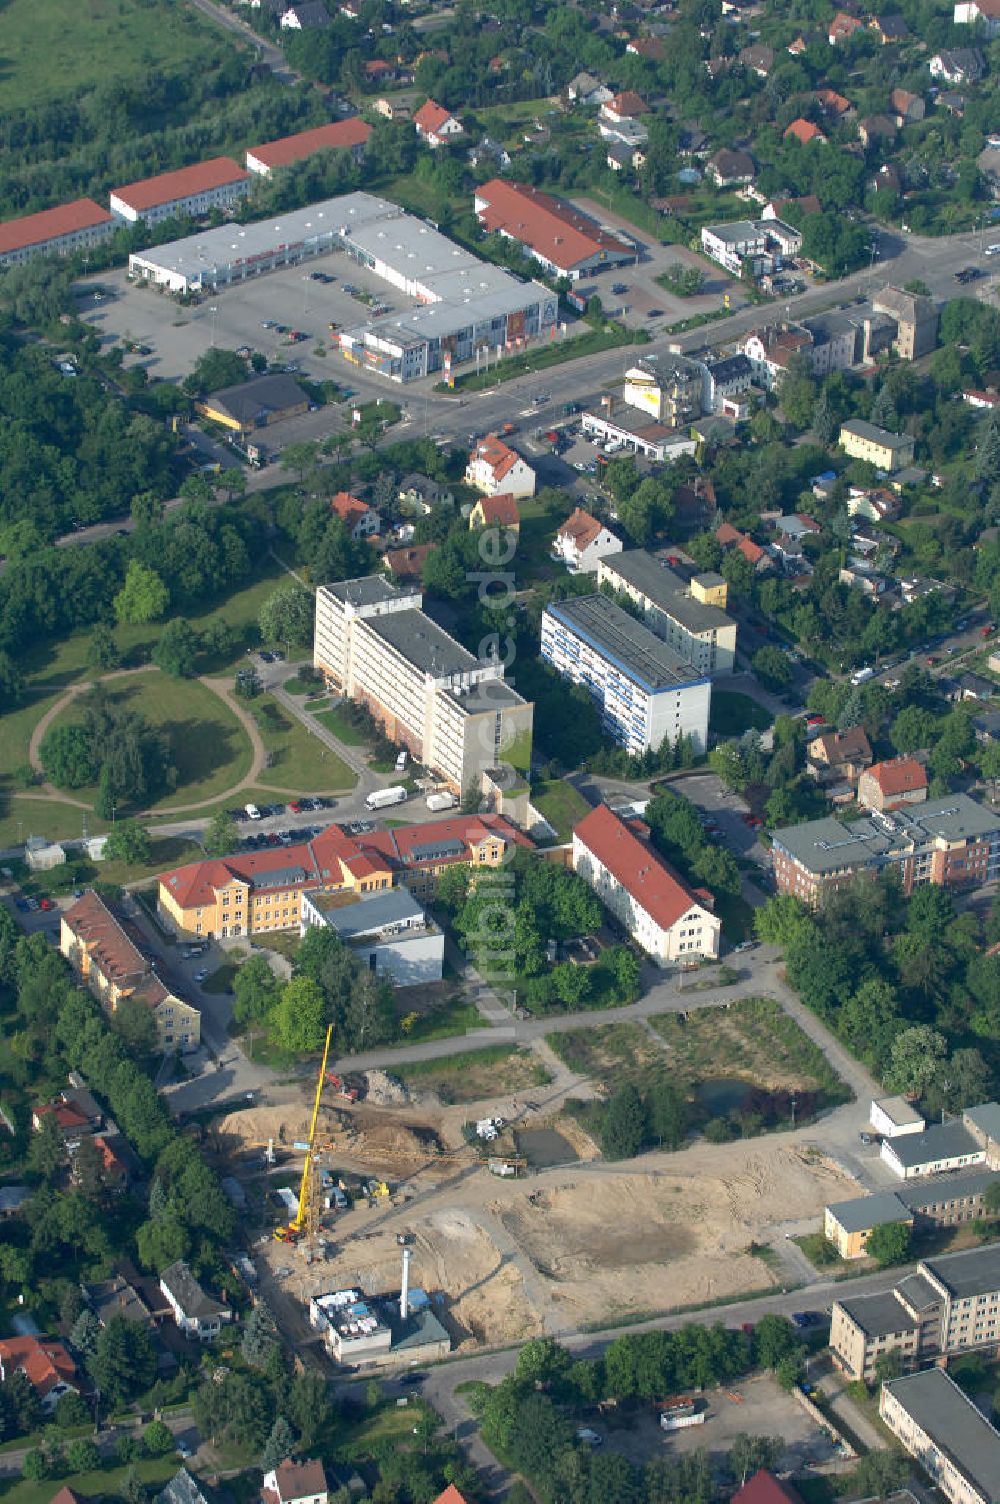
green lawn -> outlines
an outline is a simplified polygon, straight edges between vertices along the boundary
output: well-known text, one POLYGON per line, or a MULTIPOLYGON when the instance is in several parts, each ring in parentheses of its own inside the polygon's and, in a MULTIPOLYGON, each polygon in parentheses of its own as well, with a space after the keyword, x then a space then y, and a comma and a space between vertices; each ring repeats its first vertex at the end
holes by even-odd
POLYGON ((722 736, 731 737, 742 735, 748 729, 762 731, 771 726, 773 718, 764 707, 746 695, 731 691, 713 691, 710 715, 710 730, 722 736))
POLYGON ((88 835, 102 834, 110 828, 109 824, 100 820, 89 811, 84 811, 65 802, 37 797, 9 796, 6 790, 0 793, 0 847, 6 848, 20 843, 30 835, 40 835, 52 840, 79 838, 83 833, 83 822, 85 816, 88 835))
MULTIPOLYGON (((121 1495, 123 1482, 130 1467, 118 1466, 87 1473, 65 1476, 55 1482, 51 1479, 34 1482, 23 1479, 4 1489, 3 1498, 6 1504, 48 1504, 60 1487, 67 1487, 86 1498, 121 1495)), ((177 1471, 180 1462, 174 1452, 162 1458, 140 1460, 130 1465, 137 1473, 151 1494, 157 1492, 177 1471)))
POLYGON ((340 704, 333 707, 316 712, 315 719, 347 746, 365 746, 365 736, 353 723, 344 705, 340 704))
POLYGON ((271 756, 271 766, 261 775, 261 781, 274 788, 300 790, 304 793, 344 792, 353 788, 357 780, 352 770, 296 717, 269 695, 263 695, 251 703, 251 710, 257 722, 264 744, 271 756))
MULTIPOLYGON (((221 795, 249 774, 252 759, 249 739, 230 708, 213 692, 197 681, 177 679, 156 670, 109 683, 110 698, 141 714, 151 724, 163 729, 169 738, 172 759, 178 774, 177 788, 154 803, 155 811, 175 810, 221 795)), ((70 724, 83 719, 78 703, 66 707, 52 725, 70 724)), ((97 789, 77 790, 74 796, 92 802, 97 789)))
POLYGON ((66 80, 71 78, 74 91, 81 92, 108 82, 111 59, 115 78, 124 84, 136 83, 148 73, 176 72, 200 66, 206 50, 216 54, 225 44, 225 33, 201 18, 193 7, 156 0, 92 0, 82 7, 67 0, 11 0, 4 9, 3 76, 0 85, 0 106, 5 111, 63 99, 66 80))
POLYGON ((0 715, 0 779, 9 779, 18 769, 27 765, 30 739, 35 726, 42 717, 60 697, 60 691, 55 690, 43 693, 33 693, 30 688, 26 691, 24 705, 0 715))
MULTIPOLYGON (((63 866, 36 875, 25 869, 23 876, 19 875, 21 886, 26 893, 43 892, 53 894, 70 892, 73 888, 95 882, 119 885, 138 881, 168 869, 201 859, 204 854, 199 844, 176 837, 168 837, 152 842, 149 862, 131 865, 118 861, 91 862, 82 857, 68 862, 63 866)), ((88 831, 94 822, 88 816, 88 831)))
MULTIPOLYGON (((451 998, 441 1005, 420 1016, 405 1035, 405 1043, 413 1043, 451 1037, 481 1026, 482 1022, 475 1004, 459 994, 451 998)), ((405 994, 400 994, 399 1007, 404 1016, 407 1012, 405 994)))
POLYGON ((570 841, 573 826, 589 812, 590 806, 574 786, 561 780, 553 779, 536 785, 531 794, 531 804, 554 829, 560 841, 570 841))

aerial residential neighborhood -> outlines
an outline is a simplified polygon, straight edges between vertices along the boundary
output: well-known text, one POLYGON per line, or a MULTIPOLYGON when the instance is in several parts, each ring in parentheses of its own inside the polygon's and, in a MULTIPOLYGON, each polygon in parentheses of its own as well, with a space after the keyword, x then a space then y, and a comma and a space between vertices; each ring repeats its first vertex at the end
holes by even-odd
POLYGON ((5 18, 0 254, 0 1490, 9 1504, 868 1504, 1000 1504, 1000 10, 996 0, 903 0, 895 11, 750 0, 500 0, 94 0, 8 0, 5 18))

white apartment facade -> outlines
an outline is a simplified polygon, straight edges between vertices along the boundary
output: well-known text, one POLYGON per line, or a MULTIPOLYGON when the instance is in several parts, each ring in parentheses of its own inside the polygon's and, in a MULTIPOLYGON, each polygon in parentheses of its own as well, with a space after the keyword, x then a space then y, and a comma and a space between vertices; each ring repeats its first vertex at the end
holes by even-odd
MULTIPOLYGON (((629 550, 600 560, 597 572, 599 586, 607 584, 616 592, 624 594, 642 609, 647 626, 695 669, 704 674, 731 673, 735 662, 738 624, 726 611, 705 597, 718 591, 700 589, 699 580, 711 578, 696 576, 687 584, 671 569, 663 566, 642 550, 629 550)), ((725 583, 720 579, 721 594, 725 594, 725 583)))
POLYGON ((706 255, 736 276, 741 275, 744 258, 754 261, 767 256, 768 237, 766 229, 759 223, 752 221, 737 221, 733 223, 702 227, 701 244, 706 255))
POLYGON ((666 738, 672 745, 681 737, 689 738, 697 753, 706 749, 711 695, 711 680, 690 667, 669 646, 604 595, 573 598, 546 608, 541 623, 541 655, 566 679, 584 686, 600 708, 604 730, 633 756, 660 747, 666 738))
POLYGON ((465 473, 465 481, 484 494, 492 496, 509 493, 516 497, 529 497, 535 494, 536 480, 535 472, 517 452, 494 435, 489 435, 476 445, 470 456, 465 473))
POLYGON ((623 546, 622 541, 603 524, 578 506, 557 531, 553 542, 552 555, 565 564, 571 574, 593 573, 598 570, 601 559, 608 555, 621 553, 623 546))
POLYGON ((994 1504, 1000 1494, 1000 1435, 975 1405, 942 1369, 933 1368, 882 1384, 879 1408, 880 1418, 908 1453, 921 1465, 950 1504, 994 1504))
POLYGON ((653 849, 606 805, 596 806, 573 830, 573 870, 587 882, 605 905, 626 927, 632 937, 659 966, 666 967, 718 956, 721 928, 720 919, 672 872, 653 849))
POLYGON ((155 224, 178 215, 202 216, 216 209, 230 209, 251 190, 252 176, 231 158, 218 157, 121 187, 111 192, 109 201, 111 212, 116 218, 127 223, 155 224))
POLYGON ((420 590, 398 590, 378 576, 319 587, 316 598, 314 662, 331 688, 368 707, 393 742, 407 747, 414 759, 438 773, 459 794, 485 770, 505 761, 525 773, 530 765, 533 707, 504 682, 504 667, 498 658, 478 660, 424 614, 420 590))
POLYGON ((39 255, 55 254, 66 255, 100 244, 109 238, 118 227, 117 221, 91 198, 82 198, 69 203, 0 224, 0 266, 21 265, 39 255))

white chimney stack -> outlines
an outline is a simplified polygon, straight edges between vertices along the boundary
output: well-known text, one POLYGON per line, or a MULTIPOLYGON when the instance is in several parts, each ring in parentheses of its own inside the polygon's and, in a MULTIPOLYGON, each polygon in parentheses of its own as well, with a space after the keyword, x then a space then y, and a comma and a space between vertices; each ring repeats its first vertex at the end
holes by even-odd
POLYGON ((404 1248, 402 1254, 402 1273, 400 1303, 400 1311, 401 1319, 405 1321, 409 1313, 409 1268, 411 1256, 410 1248, 404 1248))

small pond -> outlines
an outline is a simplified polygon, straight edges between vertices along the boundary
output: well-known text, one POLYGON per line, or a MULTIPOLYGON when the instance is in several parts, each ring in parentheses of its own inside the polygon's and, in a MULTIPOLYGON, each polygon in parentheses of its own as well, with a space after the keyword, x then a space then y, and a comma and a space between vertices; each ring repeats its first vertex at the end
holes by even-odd
POLYGON ((697 1104, 709 1118, 724 1117, 742 1106, 750 1092, 754 1089, 752 1083, 740 1078, 719 1077, 705 1080, 696 1085, 694 1094, 697 1104))
POLYGON ((516 1132, 515 1139, 518 1153, 523 1156, 533 1169, 543 1169, 578 1162, 579 1157, 568 1140, 563 1135, 552 1129, 535 1129, 516 1132))

